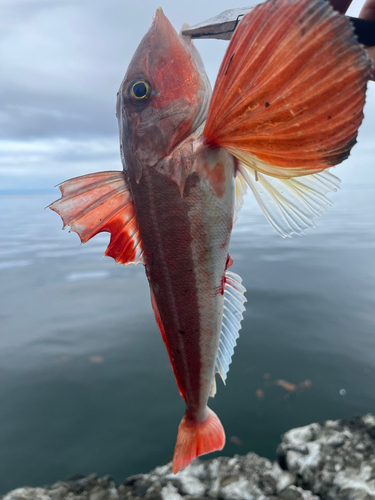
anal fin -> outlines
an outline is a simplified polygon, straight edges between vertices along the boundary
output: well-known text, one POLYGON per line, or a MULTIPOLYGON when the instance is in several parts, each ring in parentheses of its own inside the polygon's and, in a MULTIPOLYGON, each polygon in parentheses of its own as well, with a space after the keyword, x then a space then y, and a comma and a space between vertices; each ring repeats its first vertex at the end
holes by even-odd
MULTIPOLYGON (((241 284, 242 279, 236 274, 227 270, 225 274, 224 301, 224 307, 221 334, 220 336, 218 353, 215 365, 215 369, 214 374, 218 373, 225 384, 225 382, 231 361, 241 325, 245 308, 244 304, 246 301, 244 294, 246 291, 245 287, 241 284)), ((214 397, 216 392, 216 383, 214 379, 211 389, 210 397, 214 397)))
POLYGON ((141 241, 131 194, 122 172, 114 171, 106 171, 87 175, 71 179, 62 183, 58 186, 62 195, 60 199, 51 204, 49 208, 59 214, 63 221, 64 227, 70 226, 71 230, 78 234, 83 244, 100 232, 108 232, 112 235, 105 254, 115 259, 116 263, 129 264, 135 264, 143 262, 143 253, 141 241))

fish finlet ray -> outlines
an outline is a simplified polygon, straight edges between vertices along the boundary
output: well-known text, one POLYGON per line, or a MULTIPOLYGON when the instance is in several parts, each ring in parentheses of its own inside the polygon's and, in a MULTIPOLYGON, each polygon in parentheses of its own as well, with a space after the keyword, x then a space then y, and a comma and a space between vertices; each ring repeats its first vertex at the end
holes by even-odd
POLYGON ((227 270, 225 274, 224 297, 224 310, 222 322, 222 326, 217 357, 215 365, 215 373, 218 373, 225 384, 225 382, 237 340, 239 336, 239 331, 243 317, 244 305, 246 301, 244 294, 246 291, 245 287, 241 284, 242 279, 236 274, 227 270), (236 296, 232 293, 235 292, 236 296))

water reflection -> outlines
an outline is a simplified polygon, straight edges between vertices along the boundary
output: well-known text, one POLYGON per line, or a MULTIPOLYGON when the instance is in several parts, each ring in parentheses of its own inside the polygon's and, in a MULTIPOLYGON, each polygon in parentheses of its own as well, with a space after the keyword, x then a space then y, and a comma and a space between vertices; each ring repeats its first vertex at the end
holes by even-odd
MULTIPOLYGON (((110 236, 100 235, 81 247, 78 236, 61 230, 61 222, 55 213, 42 210, 55 196, 36 195, 32 196, 0 196, 0 292, 1 296, 0 377, 0 493, 22 484, 39 485, 53 482, 73 473, 111 473, 118 482, 129 474, 146 471, 171 459, 177 426, 183 413, 183 403, 179 397, 166 353, 151 310, 148 287, 142 266, 115 266, 111 259, 102 257, 110 236)), ((253 201, 248 200, 241 213, 232 238, 230 252, 234 260, 233 271, 241 275, 247 290, 247 311, 226 386, 218 382, 218 393, 211 405, 220 416, 229 437, 224 454, 245 453, 250 450, 273 458, 280 434, 291 427, 329 418, 333 419, 373 411, 375 375, 375 238, 373 189, 351 189, 345 188, 331 197, 336 203, 317 223, 317 228, 302 237, 284 240, 274 233, 253 201)))

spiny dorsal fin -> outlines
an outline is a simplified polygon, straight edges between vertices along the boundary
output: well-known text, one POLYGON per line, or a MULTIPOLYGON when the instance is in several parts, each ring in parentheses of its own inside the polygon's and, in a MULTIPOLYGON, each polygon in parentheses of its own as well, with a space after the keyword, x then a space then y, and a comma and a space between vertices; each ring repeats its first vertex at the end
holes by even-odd
POLYGON ((257 170, 277 177, 295 177, 319 172, 346 159, 356 141, 357 131, 362 120, 366 86, 371 74, 371 61, 356 39, 349 21, 334 11, 326 0, 271 0, 257 6, 242 19, 229 44, 217 78, 203 135, 206 145, 223 147, 242 162, 252 167, 257 161, 257 170))
POLYGON ((293 234, 302 235, 306 229, 315 227, 314 218, 322 216, 333 203, 325 195, 331 191, 339 190, 340 179, 332 174, 327 170, 319 173, 287 179, 280 179, 262 174, 240 163, 238 175, 243 177, 251 189, 258 203, 270 225, 283 237, 292 237, 293 234))
MULTIPOLYGON (((245 287, 241 284, 242 280, 237 274, 227 270, 225 273, 224 304, 222 327, 219 344, 219 348, 215 366, 215 374, 218 373, 225 384, 226 377, 229 367, 241 326, 246 299, 244 295, 246 291, 245 287)), ((214 375, 210 396, 213 397, 216 392, 216 383, 214 375)))
POLYGON ((105 255, 114 258, 115 262, 127 265, 131 263, 135 264, 143 262, 142 258, 143 254, 139 231, 131 195, 122 172, 110 171, 91 174, 71 179, 62 183, 58 186, 63 196, 48 207, 59 214, 63 221, 64 229, 68 226, 79 235, 83 244, 100 232, 109 232, 111 236, 105 255))

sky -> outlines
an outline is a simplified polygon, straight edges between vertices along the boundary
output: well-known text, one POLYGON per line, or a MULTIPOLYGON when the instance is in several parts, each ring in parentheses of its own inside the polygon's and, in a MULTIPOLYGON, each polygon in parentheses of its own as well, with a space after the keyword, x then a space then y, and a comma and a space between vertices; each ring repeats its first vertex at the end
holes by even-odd
MULTIPOLYGON (((244 6, 229 0, 208 0, 204 2, 195 0, 80 0, 0 0, 0 190, 35 189, 47 189, 69 178, 97 171, 122 169, 119 153, 117 122, 115 115, 116 94, 131 58, 141 39, 148 29, 156 9, 161 6, 178 32, 183 23, 195 24, 230 8, 244 6)), ((365 118, 360 130, 358 141, 349 159, 333 171, 344 181, 357 184, 375 183, 373 164, 375 149, 374 133, 375 125, 375 82, 369 82, 365 118)), ((200 40, 196 45, 202 56, 209 77, 213 85, 228 42, 217 40, 200 40)), ((364 0, 354 0, 348 14, 357 17, 364 0)))

